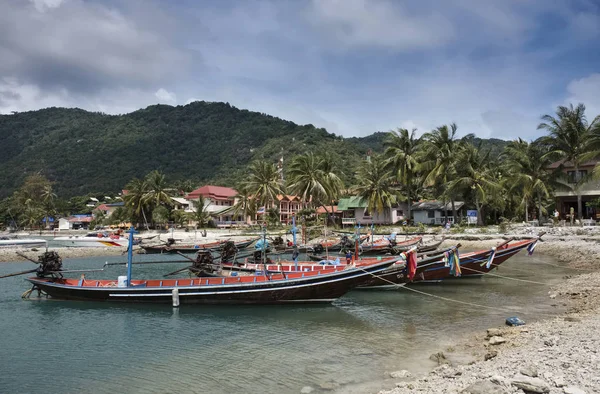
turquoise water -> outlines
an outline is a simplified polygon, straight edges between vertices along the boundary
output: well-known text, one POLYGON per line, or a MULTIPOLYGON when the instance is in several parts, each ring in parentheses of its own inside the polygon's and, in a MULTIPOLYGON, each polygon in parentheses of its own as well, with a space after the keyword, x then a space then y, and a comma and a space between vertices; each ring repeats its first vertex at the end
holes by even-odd
MULTIPOLYGON (((29 288, 21 276, 0 280, 0 393, 172 393, 176 392, 225 393, 237 392, 298 393, 305 385, 317 388, 321 383, 336 382, 340 392, 375 392, 381 388, 394 386, 394 380, 383 381, 387 372, 403 369, 416 372, 431 368, 428 354, 444 349, 456 336, 502 324, 507 316, 517 315, 527 321, 556 312, 547 295, 548 287, 494 278, 456 280, 437 285, 422 285, 414 288, 436 295, 499 308, 494 310, 452 303, 402 290, 379 292, 353 291, 330 306, 183 306, 178 309, 168 306, 73 302, 47 299, 21 300, 20 295, 29 288)), ((556 284, 567 271, 541 264, 522 253, 501 266, 499 274, 556 284)), ((124 261, 123 257, 112 256, 63 261, 65 269, 101 267, 105 261, 124 261)), ((182 264, 134 266, 134 276, 149 278, 180 268, 182 264)), ((100 273, 86 274, 87 278, 114 278, 125 273, 125 266, 117 266, 100 273)), ((0 275, 33 267, 30 263, 0 263, 0 275)), ((135 260, 151 260, 165 257, 139 255, 135 260)), ((553 262, 550 258, 537 255, 538 260, 553 262)))

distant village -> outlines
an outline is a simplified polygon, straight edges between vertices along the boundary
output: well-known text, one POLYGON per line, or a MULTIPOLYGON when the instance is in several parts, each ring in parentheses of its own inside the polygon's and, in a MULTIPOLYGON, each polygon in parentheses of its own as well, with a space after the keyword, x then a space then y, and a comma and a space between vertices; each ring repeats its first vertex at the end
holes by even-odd
MULTIPOLYGON (((211 217, 211 225, 221 228, 241 227, 264 222, 262 216, 275 207, 279 214, 279 222, 284 225, 291 224, 293 216, 299 217, 299 213, 310 208, 310 204, 301 201, 300 197, 291 195, 278 195, 276 203, 259 208, 253 216, 248 215, 244 221, 243 215, 235 212, 235 208, 239 203, 238 191, 229 187, 210 185, 205 185, 179 197, 171 197, 173 210, 183 211, 191 217, 198 211, 198 201, 201 196, 204 203, 204 209, 211 217)), ((366 201, 357 196, 340 199, 337 205, 317 208, 312 215, 324 216, 329 215, 334 223, 344 226, 368 226, 372 224, 387 225, 406 222, 407 203, 396 204, 392 207, 385 207, 383 212, 369 212, 366 201)), ((126 206, 122 196, 128 195, 128 190, 122 190, 119 196, 113 198, 106 195, 103 201, 91 196, 86 205, 94 212, 89 214, 77 214, 55 220, 50 217, 48 228, 59 231, 64 230, 90 229, 90 225, 94 220, 94 216, 100 213, 108 220, 117 209, 126 206)), ((439 201, 432 200, 416 202, 412 206, 413 224, 440 225, 453 221, 452 215, 446 218, 447 212, 453 211, 450 203, 445 204, 439 201)), ((467 217, 464 202, 456 201, 455 205, 461 221, 467 217)), ((128 221, 105 226, 110 228, 127 227, 131 225, 128 221)), ((197 225, 193 219, 186 223, 191 226, 197 225)))

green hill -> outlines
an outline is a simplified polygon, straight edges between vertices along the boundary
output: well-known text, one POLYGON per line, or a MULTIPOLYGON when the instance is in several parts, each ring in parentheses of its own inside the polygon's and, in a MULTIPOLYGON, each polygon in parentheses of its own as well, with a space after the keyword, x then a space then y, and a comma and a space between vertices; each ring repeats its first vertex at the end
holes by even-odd
POLYGON ((56 192, 63 197, 86 194, 92 192, 118 192, 133 178, 143 176, 155 168, 165 173, 170 181, 190 179, 198 183, 211 181, 232 186, 243 178, 245 166, 257 157, 277 161, 282 155, 285 159, 305 151, 327 152, 337 159, 346 181, 351 181, 356 163, 370 150, 381 151, 384 132, 361 138, 343 138, 311 125, 300 125, 261 113, 238 109, 226 103, 195 102, 184 106, 155 105, 124 115, 109 115, 76 109, 52 108, 0 116, 0 166, 0 198, 8 195, 20 185, 25 176, 39 171, 55 183, 56 192))

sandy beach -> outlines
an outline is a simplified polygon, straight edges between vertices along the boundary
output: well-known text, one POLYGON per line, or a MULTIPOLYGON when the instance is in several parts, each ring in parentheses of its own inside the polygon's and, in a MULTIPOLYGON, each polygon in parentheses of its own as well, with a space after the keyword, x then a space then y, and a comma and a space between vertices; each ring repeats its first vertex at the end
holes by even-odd
MULTIPOLYGON (((600 327, 600 273, 594 271, 600 267, 600 240, 595 229, 562 229, 551 230, 538 245, 535 253, 546 253, 557 257, 564 265, 573 269, 573 274, 566 276, 564 282, 549 289, 548 296, 568 311, 562 316, 554 317, 518 327, 491 327, 485 332, 470 333, 450 348, 439 349, 439 353, 429 356, 433 360, 437 360, 440 365, 424 376, 415 376, 409 371, 397 371, 391 374, 398 377, 395 388, 379 392, 383 394, 424 393, 470 393, 474 394, 513 393, 568 393, 575 394, 600 392, 600 338, 597 334, 600 327), (453 362, 457 358, 463 362, 453 362)), ((508 236, 482 236, 480 240, 464 240, 475 235, 447 236, 447 243, 460 242, 465 248, 490 247, 508 236)))

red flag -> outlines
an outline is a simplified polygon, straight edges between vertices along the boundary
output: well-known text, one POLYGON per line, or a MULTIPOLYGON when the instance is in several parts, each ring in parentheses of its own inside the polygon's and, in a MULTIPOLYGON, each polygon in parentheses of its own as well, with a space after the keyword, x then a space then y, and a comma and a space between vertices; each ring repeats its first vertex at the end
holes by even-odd
POLYGON ((413 250, 408 252, 407 260, 408 274, 408 279, 412 281, 415 276, 417 267, 417 255, 416 250, 413 250))

